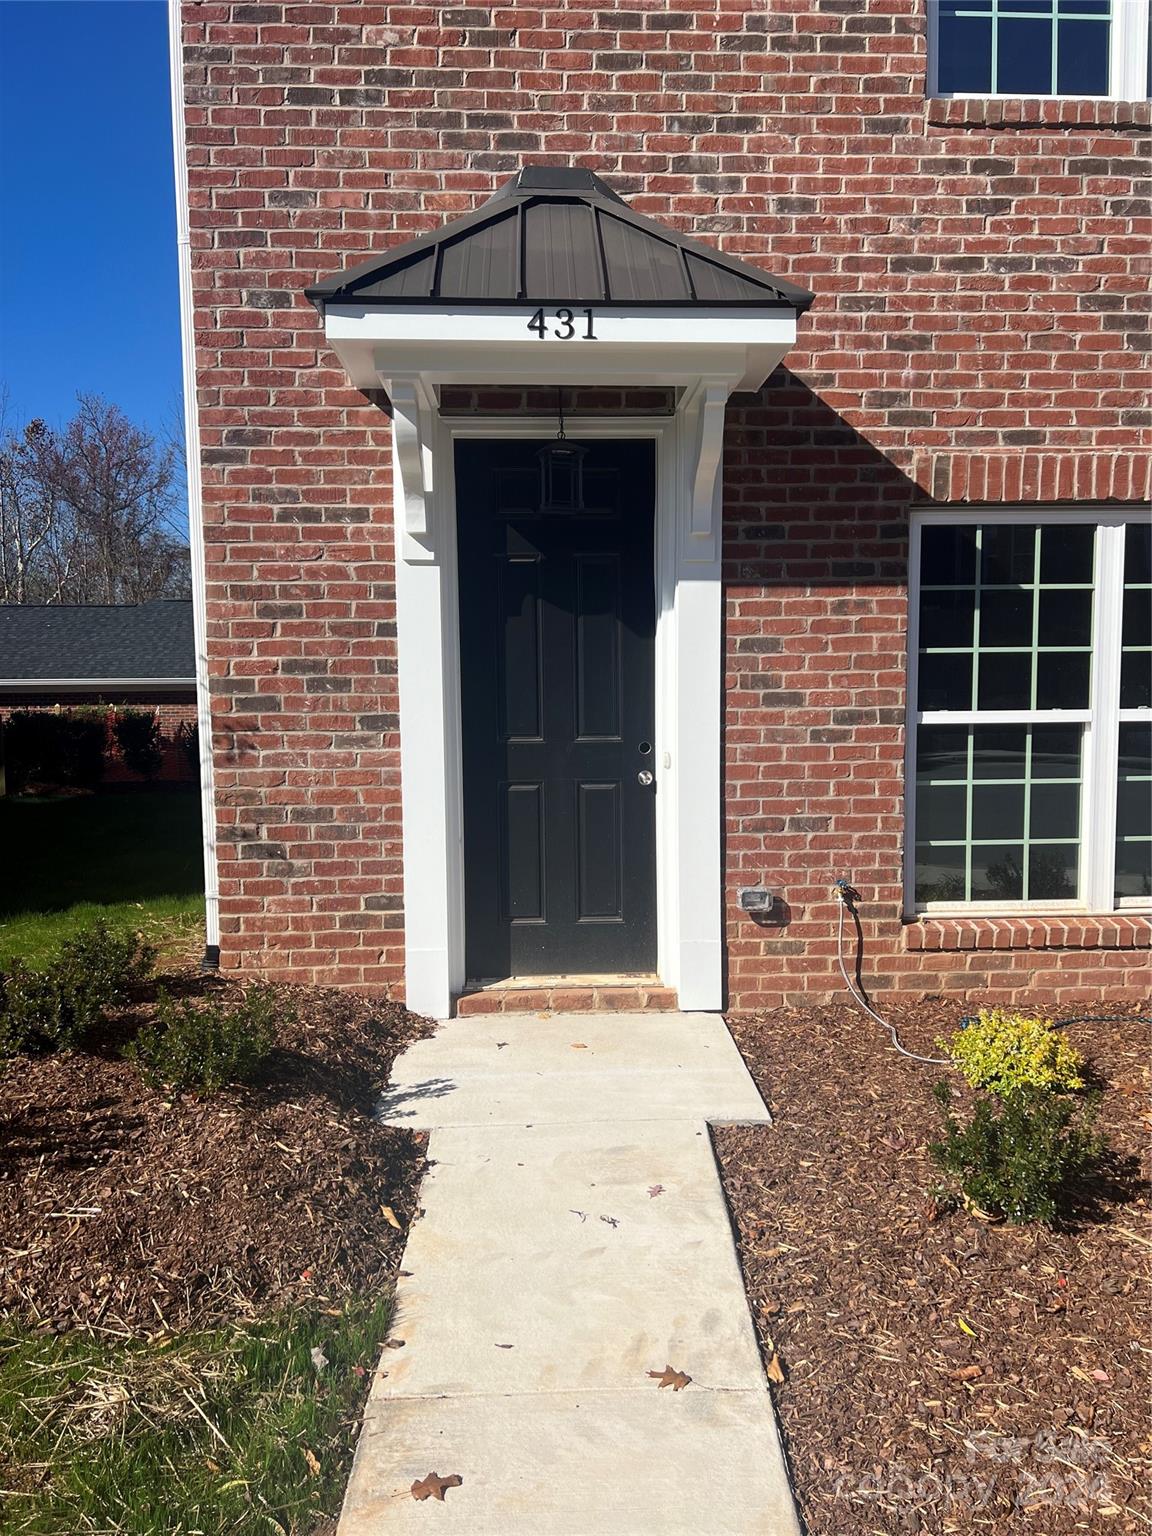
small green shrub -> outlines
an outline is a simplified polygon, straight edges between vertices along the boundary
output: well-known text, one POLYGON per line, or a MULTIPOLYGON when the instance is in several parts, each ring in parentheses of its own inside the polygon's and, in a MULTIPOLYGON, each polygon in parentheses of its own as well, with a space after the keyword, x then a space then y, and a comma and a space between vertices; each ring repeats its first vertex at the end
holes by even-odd
POLYGON ((125 709, 117 713, 114 726, 115 738, 122 760, 131 771, 149 779, 155 778, 162 767, 163 758, 159 720, 152 711, 125 709))
POLYGON ((136 934, 115 932, 101 921, 88 926, 63 943, 55 957, 44 970, 34 971, 18 963, 0 979, 0 1054, 11 1055, 30 1050, 79 1047, 105 1019, 109 1009, 127 1001, 135 988, 152 974, 156 951, 136 934))
POLYGON ((275 1046, 277 1016, 284 1011, 273 988, 256 985, 248 988, 239 1004, 214 998, 198 1004, 186 1000, 178 1001, 161 992, 157 1001, 156 1020, 143 1028, 125 1050, 125 1055, 136 1062, 151 1085, 177 1092, 191 1090, 212 1095, 227 1083, 248 1081, 275 1046))
POLYGON ((968 1026, 937 1042, 948 1054, 972 1086, 1002 1096, 1024 1089, 1071 1092, 1084 1086, 1080 1070, 1084 1064, 1083 1058, 1054 1027, 1050 1020, 996 1009, 984 1009, 968 1026))
POLYGON ((932 1090, 943 1112, 944 1139, 929 1146, 930 1155, 949 1180, 953 1192, 958 1191, 976 1210, 1020 1224, 1053 1224, 1073 1183, 1091 1172, 1103 1156, 1107 1143, 1093 1131, 1097 1102, 1094 1097, 1077 1100, 1042 1089, 1020 1088, 1003 1098, 980 1096, 966 1125, 953 1114, 950 1085, 942 1081, 932 1090))

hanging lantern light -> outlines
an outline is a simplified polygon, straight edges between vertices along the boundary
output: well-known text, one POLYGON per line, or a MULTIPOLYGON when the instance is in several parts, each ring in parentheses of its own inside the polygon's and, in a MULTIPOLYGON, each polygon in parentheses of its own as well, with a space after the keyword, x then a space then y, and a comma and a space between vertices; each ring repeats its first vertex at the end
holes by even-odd
POLYGON ((565 436, 562 391, 558 390, 557 404, 559 427, 557 438, 537 453, 540 466, 540 511, 546 513, 569 513, 584 510, 583 463, 587 450, 584 446, 570 442, 565 436))

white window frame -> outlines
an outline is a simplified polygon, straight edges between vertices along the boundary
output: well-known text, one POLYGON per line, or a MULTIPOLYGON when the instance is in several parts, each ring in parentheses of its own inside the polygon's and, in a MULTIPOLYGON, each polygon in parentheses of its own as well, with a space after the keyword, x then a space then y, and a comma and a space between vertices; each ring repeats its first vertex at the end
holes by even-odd
POLYGON ((939 90, 939 0, 927 0, 928 95, 933 99, 1090 100, 1141 101, 1149 98, 1148 41, 1152 0, 1113 0, 1110 40, 1110 90, 1103 95, 1083 96, 982 91, 962 92, 947 92, 939 90))
POLYGON ((908 593, 909 600, 905 761, 905 809, 904 908, 906 918, 1028 914, 1109 914, 1119 911, 1152 912, 1152 901, 1145 897, 1114 898, 1119 725, 1152 721, 1152 707, 1119 708, 1125 526, 1149 519, 1146 507, 1102 510, 1072 506, 1039 509, 1017 506, 1008 508, 927 509, 911 514, 908 593), (1092 671, 1088 709, 922 711, 917 708, 921 545, 925 526, 973 526, 993 523, 1035 525, 1095 523, 1095 576, 1092 627, 1092 671), (1079 842, 1080 896, 1077 900, 915 902, 916 837, 916 743, 918 725, 1027 724, 1083 724, 1079 842))

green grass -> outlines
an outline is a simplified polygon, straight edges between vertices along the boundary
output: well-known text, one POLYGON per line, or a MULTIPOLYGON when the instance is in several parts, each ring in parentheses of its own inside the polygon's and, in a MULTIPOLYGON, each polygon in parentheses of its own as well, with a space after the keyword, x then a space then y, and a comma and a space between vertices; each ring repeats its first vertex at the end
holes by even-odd
POLYGON ((111 1341, 87 1335, 52 1336, 9 1328, 0 1330, 0 1530, 7 1536, 269 1536, 308 1536, 324 1516, 337 1514, 354 1447, 359 1411, 387 1329, 388 1305, 357 1302, 338 1314, 283 1314, 260 1325, 183 1335, 152 1343, 111 1341), (329 1363, 318 1373, 310 1356, 319 1346, 329 1363))
POLYGON ((45 963, 63 940, 94 919, 102 916, 112 927, 143 929, 160 947, 169 942, 186 944, 203 921, 202 840, 198 791, 192 790, 140 790, 129 793, 37 799, 0 799, 0 848, 4 853, 0 882, 0 967, 18 958, 33 966, 45 963))

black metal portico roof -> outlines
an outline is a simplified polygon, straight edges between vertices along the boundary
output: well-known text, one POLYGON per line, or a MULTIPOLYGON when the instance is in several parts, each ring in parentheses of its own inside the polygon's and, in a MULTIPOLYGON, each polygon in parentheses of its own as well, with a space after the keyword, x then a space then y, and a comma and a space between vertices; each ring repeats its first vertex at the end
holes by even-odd
POLYGON ((525 167, 476 211, 307 288, 307 296, 321 311, 327 303, 434 305, 457 302, 468 305, 594 303, 601 306, 717 306, 808 309, 814 294, 633 211, 604 181, 582 167, 525 167))

